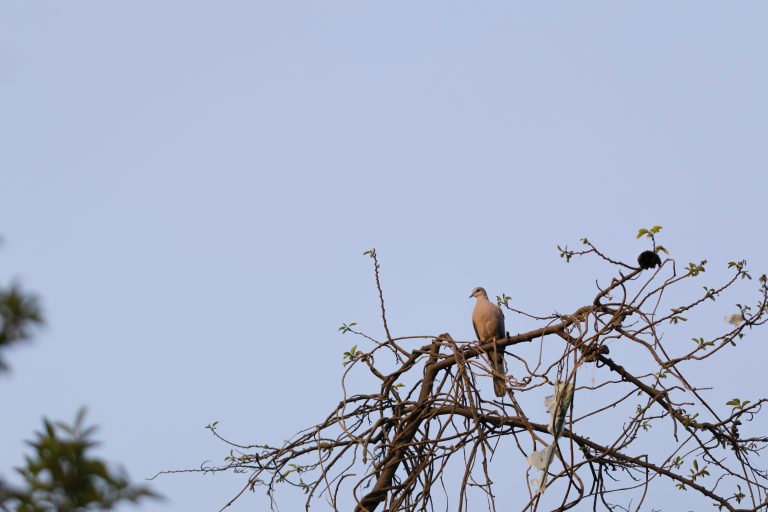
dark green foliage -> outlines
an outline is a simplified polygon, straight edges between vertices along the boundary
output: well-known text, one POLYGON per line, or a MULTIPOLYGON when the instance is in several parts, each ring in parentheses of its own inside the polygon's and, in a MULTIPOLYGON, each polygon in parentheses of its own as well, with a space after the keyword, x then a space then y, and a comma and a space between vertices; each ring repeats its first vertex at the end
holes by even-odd
POLYGON ((54 423, 44 418, 44 427, 29 444, 33 453, 26 456, 25 465, 16 470, 24 478, 24 488, 13 488, 0 484, 0 510, 22 512, 69 512, 91 510, 110 510, 117 504, 125 501, 136 502, 142 498, 157 496, 146 487, 131 485, 127 477, 109 469, 104 461, 91 455, 96 444, 92 437, 96 427, 84 425, 84 409, 80 410, 72 426, 59 422, 54 423))
MULTIPOLYGON (((29 444, 33 452, 26 456, 24 465, 15 469, 23 479, 22 486, 12 486, 0 480, 0 512, 66 512, 110 510, 120 502, 136 502, 143 498, 158 497, 146 487, 132 485, 124 474, 109 469, 105 461, 93 456, 93 450, 97 443, 93 440, 94 426, 86 427, 84 423, 85 411, 81 409, 72 426, 43 419, 44 427, 29 444)), ((0 372, 9 369, 2 357, 4 349, 16 342, 30 340, 34 328, 43 324, 43 317, 36 297, 22 290, 15 284, 5 288, 0 287, 0 372)), ((6 421, 13 417, 12 411, 4 411, 6 421)))
MULTIPOLYGON (((42 315, 36 297, 22 291, 19 286, 15 284, 6 289, 0 288, 0 351, 15 342, 27 340, 31 337, 32 328, 43 323, 42 315)), ((2 352, 0 352, 0 371, 7 370, 7 366, 2 357, 2 352)))

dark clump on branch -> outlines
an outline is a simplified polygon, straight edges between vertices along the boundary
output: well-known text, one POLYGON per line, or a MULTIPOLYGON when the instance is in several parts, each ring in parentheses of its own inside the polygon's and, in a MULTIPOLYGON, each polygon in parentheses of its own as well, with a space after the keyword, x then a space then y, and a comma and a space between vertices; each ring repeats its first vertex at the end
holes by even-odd
POLYGON ((646 250, 639 255, 637 260, 639 265, 641 269, 648 269, 656 267, 661 265, 661 260, 658 254, 650 250, 646 250))

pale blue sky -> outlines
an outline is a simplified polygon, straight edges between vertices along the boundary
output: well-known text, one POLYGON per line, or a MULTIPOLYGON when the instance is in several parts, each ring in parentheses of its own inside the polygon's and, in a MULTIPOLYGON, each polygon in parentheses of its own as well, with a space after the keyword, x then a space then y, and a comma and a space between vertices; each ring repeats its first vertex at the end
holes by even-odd
MULTIPOLYGON (((517 306, 536 312, 567 311, 590 301, 595 278, 607 278, 606 269, 587 261, 564 266, 554 247, 587 236, 617 257, 631 260, 644 246, 633 238, 638 227, 662 224, 665 244, 681 264, 708 257, 713 281, 728 260, 746 257, 757 274, 768 270, 764 228, 768 123, 768 5, 763 2, 352 2, 47 1, 7 0, 0 4, 0 215, 0 279, 17 278, 42 296, 49 324, 34 343, 9 353, 13 373, 0 376, 0 407, 4 413, 0 472, 7 477, 42 415, 70 419, 83 403, 101 428, 102 454, 122 462, 137 481, 164 469, 196 466, 205 459, 220 461, 226 451, 202 427, 217 419, 228 436, 245 442, 278 443, 337 404, 342 352, 355 342, 336 333, 341 322, 355 321, 373 335, 381 334, 369 260, 360 254, 374 245, 380 253, 392 330, 396 335, 451 333, 458 339, 471 339, 469 291, 476 286, 511 294, 517 306), (302 357, 285 356, 288 345, 301 347, 302 357)), ((170 501, 144 509, 216 511, 241 484, 236 477, 169 476, 153 483, 170 501)), ((768 353, 761 338, 743 351, 752 366, 724 366, 729 383, 748 382, 768 353)), ((246 496, 234 510, 262 510, 264 496, 246 496)), ((287 492, 282 510, 297 509, 287 492)), ((513 332, 535 324, 508 325, 513 332)))

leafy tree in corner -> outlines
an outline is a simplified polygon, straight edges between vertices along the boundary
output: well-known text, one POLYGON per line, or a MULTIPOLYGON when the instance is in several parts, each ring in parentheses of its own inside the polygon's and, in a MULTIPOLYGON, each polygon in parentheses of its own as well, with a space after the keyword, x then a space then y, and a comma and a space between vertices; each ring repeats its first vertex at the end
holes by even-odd
MULTIPOLYGON (((44 427, 29 444, 33 453, 26 456, 24 466, 15 469, 23 479, 23 485, 15 487, 0 480, 0 511, 33 512, 72 512, 90 510, 108 510, 123 501, 136 502, 143 498, 157 496, 145 486, 133 486, 126 476, 112 471, 103 460, 92 456, 92 450, 98 444, 92 439, 96 427, 84 425, 85 410, 81 409, 72 425, 43 419, 44 427)), ((0 373, 9 367, 2 358, 2 351, 11 344, 30 340, 34 328, 43 324, 43 317, 36 297, 23 291, 17 284, 6 288, 0 288, 0 373)))

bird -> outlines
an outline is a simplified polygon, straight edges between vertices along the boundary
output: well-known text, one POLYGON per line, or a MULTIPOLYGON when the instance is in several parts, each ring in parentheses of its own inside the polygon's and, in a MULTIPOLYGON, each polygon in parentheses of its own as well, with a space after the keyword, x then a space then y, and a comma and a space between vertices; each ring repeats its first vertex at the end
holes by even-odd
POLYGON ((658 254, 654 251, 646 250, 641 253, 638 257, 637 261, 641 269, 648 269, 656 267, 661 265, 661 260, 658 254))
MULTIPOLYGON (((476 297, 476 304, 472 316, 472 322, 477 337, 480 342, 503 339, 505 335, 504 315, 500 307, 490 301, 484 288, 478 287, 472 291, 470 298, 476 297)), ((506 395, 505 376, 506 372, 505 365, 505 353, 503 347, 497 349, 489 355, 493 368, 493 378, 494 392, 497 397, 502 397, 506 395)))

